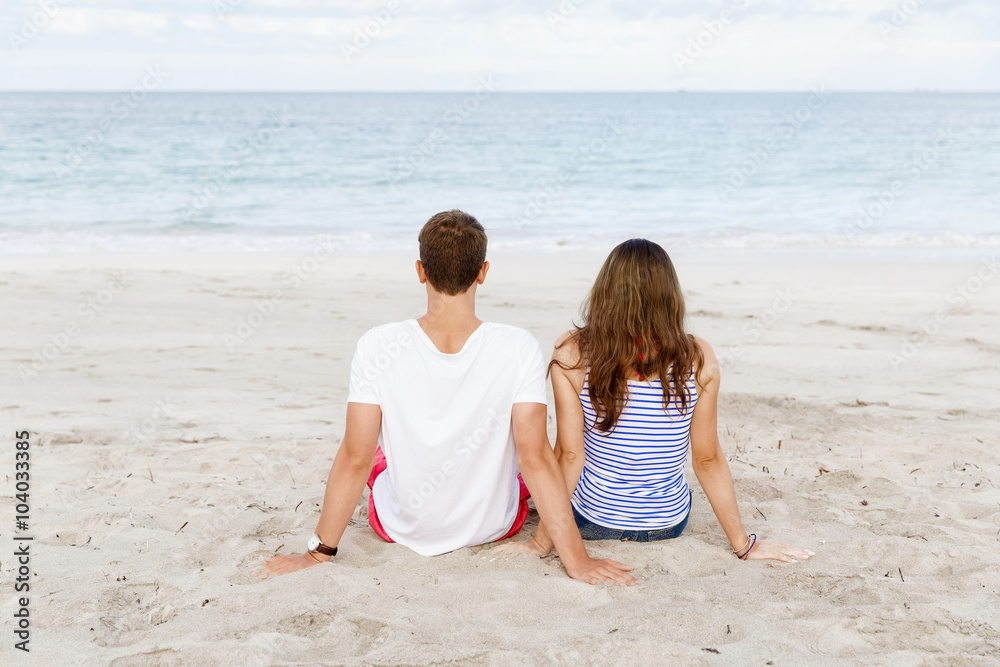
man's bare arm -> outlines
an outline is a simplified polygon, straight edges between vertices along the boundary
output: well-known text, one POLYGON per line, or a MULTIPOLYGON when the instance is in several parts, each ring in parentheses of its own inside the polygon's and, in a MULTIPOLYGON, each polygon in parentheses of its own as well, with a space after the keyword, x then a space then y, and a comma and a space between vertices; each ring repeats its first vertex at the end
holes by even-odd
MULTIPOLYGON (((373 466, 381 424, 381 411, 380 406, 360 403, 348 403, 347 425, 344 439, 332 465, 326 487, 322 511, 316 531, 323 543, 330 547, 337 547, 357 505, 373 466)), ((302 554, 277 556, 268 560, 265 565, 257 574, 263 578, 289 573, 328 560, 328 556, 307 552, 302 554)))
POLYGON ((632 568, 614 561, 591 559, 587 553, 575 523, 564 478, 548 440, 546 429, 547 409, 545 405, 534 403, 518 403, 513 406, 512 415, 513 432, 518 452, 518 460, 522 475, 569 576, 593 584, 608 582, 620 585, 631 585, 637 580, 626 572, 632 568))
MULTIPOLYGON (((584 440, 585 418, 579 396, 580 392, 571 373, 582 375, 582 371, 568 373, 558 366, 552 369, 552 382, 556 408, 557 430, 556 456, 567 487, 568 494, 572 497, 583 471, 585 462, 584 440)), ((534 553, 545 555, 549 553, 553 544, 544 521, 540 521, 533 540, 534 553)), ((579 379, 579 385, 583 385, 583 380, 579 379)))

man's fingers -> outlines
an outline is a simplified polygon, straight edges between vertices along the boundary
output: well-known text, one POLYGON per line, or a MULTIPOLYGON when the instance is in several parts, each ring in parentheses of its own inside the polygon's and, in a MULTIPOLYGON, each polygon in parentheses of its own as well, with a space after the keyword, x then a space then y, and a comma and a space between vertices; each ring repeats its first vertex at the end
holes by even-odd
POLYGON ((267 560, 264 567, 254 573, 260 578, 265 579, 274 576, 279 576, 299 568, 292 568, 287 556, 277 556, 267 560))
POLYGON ((630 575, 622 573, 619 571, 617 575, 617 581, 624 585, 629 586, 633 585, 637 582, 636 578, 630 575))
POLYGON ((600 572, 606 581, 608 581, 617 585, 631 585, 636 582, 635 578, 614 567, 607 566, 600 571, 600 572))
POLYGON ((634 578, 615 566, 608 564, 602 571, 609 579, 617 583, 626 583, 634 578))
POLYGON ((619 570, 626 572, 629 572, 633 570, 633 567, 613 560, 607 559, 606 562, 619 570))

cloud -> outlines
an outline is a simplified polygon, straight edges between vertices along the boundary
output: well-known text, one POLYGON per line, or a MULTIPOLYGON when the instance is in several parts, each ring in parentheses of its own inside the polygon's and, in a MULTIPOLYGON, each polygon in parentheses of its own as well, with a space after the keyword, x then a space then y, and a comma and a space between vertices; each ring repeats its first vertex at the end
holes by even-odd
POLYGON ((312 18, 274 18, 262 16, 234 16, 226 18, 225 22, 234 32, 258 35, 276 35, 283 38, 304 36, 308 37, 325 38, 347 35, 354 24, 352 21, 318 17, 312 18))
POLYGON ((166 31, 170 26, 171 15, 164 13, 154 13, 117 9, 77 8, 70 6, 63 6, 46 29, 47 33, 53 35, 93 35, 110 32, 120 32, 139 37, 143 37, 157 32, 166 31))
POLYGON ((182 24, 189 29, 197 32, 214 31, 218 23, 218 18, 210 15, 200 14, 183 20, 182 24))

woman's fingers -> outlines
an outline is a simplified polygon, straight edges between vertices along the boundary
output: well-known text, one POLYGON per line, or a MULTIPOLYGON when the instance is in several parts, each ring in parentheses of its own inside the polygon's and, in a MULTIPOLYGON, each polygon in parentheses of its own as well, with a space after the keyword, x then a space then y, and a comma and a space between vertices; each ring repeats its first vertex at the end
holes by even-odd
POLYGON ((767 559, 790 563, 797 563, 801 560, 806 560, 815 555, 813 552, 786 544, 781 542, 765 540, 760 540, 749 555, 749 559, 754 560, 763 560, 767 559))
POLYGON ((792 558, 805 560, 816 554, 808 550, 803 549, 787 544, 779 542, 767 543, 772 549, 792 558))
POLYGON ((510 550, 508 545, 504 545, 484 551, 486 552, 480 557, 483 559, 488 559, 492 562, 498 558, 506 558, 510 555, 508 553, 510 550))
POLYGON ((485 559, 495 560, 499 557, 506 558, 518 557, 525 554, 543 557, 549 553, 542 547, 532 540, 525 541, 509 542, 491 549, 481 557, 485 559))
POLYGON ((494 548, 487 551, 481 558, 488 559, 492 562, 498 559, 508 560, 522 555, 527 552, 523 542, 511 542, 494 548))

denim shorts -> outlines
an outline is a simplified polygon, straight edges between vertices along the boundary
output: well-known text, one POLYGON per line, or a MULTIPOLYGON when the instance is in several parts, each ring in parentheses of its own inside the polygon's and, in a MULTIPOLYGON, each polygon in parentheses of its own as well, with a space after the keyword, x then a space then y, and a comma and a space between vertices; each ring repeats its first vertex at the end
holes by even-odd
POLYGON ((573 511, 577 526, 583 540, 613 540, 643 542, 651 542, 672 539, 680 536, 687 525, 690 514, 690 510, 680 523, 672 527, 660 530, 641 531, 632 531, 606 527, 592 522, 580 514, 574 506, 573 511))

